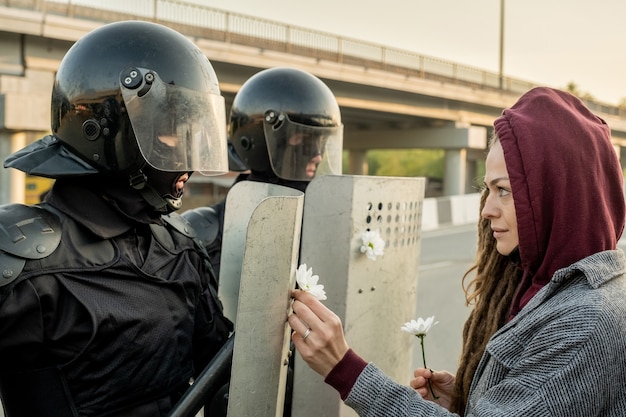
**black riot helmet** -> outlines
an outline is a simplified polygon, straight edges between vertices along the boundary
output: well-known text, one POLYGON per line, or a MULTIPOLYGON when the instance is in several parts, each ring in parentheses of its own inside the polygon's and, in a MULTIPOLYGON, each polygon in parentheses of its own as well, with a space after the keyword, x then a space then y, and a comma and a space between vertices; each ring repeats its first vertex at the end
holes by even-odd
POLYGON ((237 154, 254 175, 267 178, 276 177, 286 181, 308 182, 317 174, 341 174, 343 135, 340 110, 335 97, 329 87, 318 78, 308 72, 293 68, 277 67, 264 70, 254 75, 245 82, 235 96, 232 106, 229 121, 229 138, 237 154))
POLYGON ((159 24, 140 21, 122 21, 99 27, 78 40, 65 55, 56 74, 51 101, 51 134, 9 157, 4 164, 34 175, 55 178, 93 174, 127 177, 135 188, 142 190, 152 184, 148 172, 182 173, 196 171, 208 175, 222 174, 228 171, 225 107, 214 69, 206 56, 194 43, 180 33, 159 24))

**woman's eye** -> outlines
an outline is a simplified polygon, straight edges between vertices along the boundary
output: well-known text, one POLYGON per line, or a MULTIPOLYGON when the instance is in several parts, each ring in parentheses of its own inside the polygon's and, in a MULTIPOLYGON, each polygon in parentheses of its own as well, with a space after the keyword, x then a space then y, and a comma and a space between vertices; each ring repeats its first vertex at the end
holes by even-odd
POLYGON ((510 194, 510 190, 500 187, 498 187, 498 193, 500 197, 504 197, 509 195, 510 194))

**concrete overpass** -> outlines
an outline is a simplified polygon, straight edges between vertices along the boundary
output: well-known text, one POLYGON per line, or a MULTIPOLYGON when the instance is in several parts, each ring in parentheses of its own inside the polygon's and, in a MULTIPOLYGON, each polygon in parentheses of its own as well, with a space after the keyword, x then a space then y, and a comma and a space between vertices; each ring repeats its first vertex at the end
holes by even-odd
MULTIPOLYGON (((536 84, 462 65, 387 47, 173 0, 136 0, 125 6, 92 0, 0 0, 0 158, 50 131, 50 94, 55 73, 61 59, 72 43, 91 30, 105 23, 119 20, 136 19, 155 21, 171 27, 190 37, 206 54, 214 65, 229 110, 232 100, 242 83, 259 70, 274 66, 293 66, 309 71, 324 80, 334 92, 340 105, 345 128, 344 148, 349 151, 349 174, 367 173, 366 152, 371 149, 437 148, 445 150, 446 159, 444 195, 457 195, 476 191, 472 188, 478 162, 484 158, 484 151, 494 118, 505 108, 513 104, 521 94, 536 84)), ((588 105, 612 127, 613 140, 620 155, 626 151, 626 111, 617 107, 588 101, 588 105)), ((20 200, 20 174, 0 170, 0 203, 20 200)))

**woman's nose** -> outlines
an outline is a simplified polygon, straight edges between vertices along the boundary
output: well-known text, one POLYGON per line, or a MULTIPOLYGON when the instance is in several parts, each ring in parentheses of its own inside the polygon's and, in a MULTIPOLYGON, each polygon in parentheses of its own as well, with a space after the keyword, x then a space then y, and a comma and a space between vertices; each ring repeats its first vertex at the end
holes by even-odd
POLYGON ((496 213, 493 202, 492 201, 492 197, 488 195, 486 198, 484 206, 482 210, 481 211, 481 217, 486 219, 495 217, 496 213))

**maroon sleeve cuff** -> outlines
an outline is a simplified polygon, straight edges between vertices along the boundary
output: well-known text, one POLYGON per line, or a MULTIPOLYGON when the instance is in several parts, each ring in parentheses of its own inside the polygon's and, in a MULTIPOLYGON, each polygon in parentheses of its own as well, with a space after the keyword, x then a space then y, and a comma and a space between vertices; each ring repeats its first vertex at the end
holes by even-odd
POLYGON ((347 397, 358 377, 361 373, 368 363, 359 356, 351 349, 349 349, 340 361, 330 372, 325 378, 325 382, 337 390, 343 401, 347 397))

